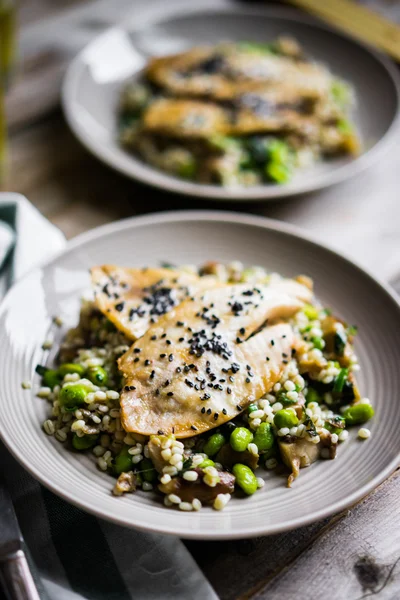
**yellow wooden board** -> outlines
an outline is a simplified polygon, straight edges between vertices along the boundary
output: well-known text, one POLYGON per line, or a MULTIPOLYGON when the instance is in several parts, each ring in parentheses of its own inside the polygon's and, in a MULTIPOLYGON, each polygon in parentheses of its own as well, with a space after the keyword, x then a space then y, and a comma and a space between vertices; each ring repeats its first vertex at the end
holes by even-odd
POLYGON ((393 23, 372 10, 350 0, 288 0, 288 2, 316 15, 322 19, 356 37, 388 53, 395 59, 400 62, 400 26, 393 23))

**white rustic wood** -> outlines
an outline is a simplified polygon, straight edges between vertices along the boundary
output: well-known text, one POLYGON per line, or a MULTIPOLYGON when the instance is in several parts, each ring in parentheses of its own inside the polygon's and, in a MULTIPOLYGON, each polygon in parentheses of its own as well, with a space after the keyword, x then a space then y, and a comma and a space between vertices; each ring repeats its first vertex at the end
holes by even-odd
POLYGON ((375 596, 382 600, 393 600, 400 597, 400 514, 399 505, 400 483, 400 473, 398 472, 374 493, 351 510, 327 532, 323 532, 317 540, 293 562, 289 564, 257 593, 251 596, 256 600, 278 600, 296 598, 311 598, 315 600, 355 600, 375 596))

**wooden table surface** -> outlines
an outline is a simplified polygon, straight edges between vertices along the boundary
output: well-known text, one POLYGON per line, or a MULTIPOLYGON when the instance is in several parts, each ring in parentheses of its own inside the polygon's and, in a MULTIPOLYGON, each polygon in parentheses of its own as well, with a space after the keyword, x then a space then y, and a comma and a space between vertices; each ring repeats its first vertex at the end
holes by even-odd
MULTIPOLYGON (((54 40, 42 34, 51 30, 67 16, 79 13, 83 4, 80 0, 22 0, 20 4, 20 31, 21 59, 19 71, 8 98, 8 117, 10 128, 10 162, 7 189, 25 194, 35 206, 70 238, 86 230, 108 222, 140 213, 177 208, 219 208, 239 210, 285 219, 308 227, 318 237, 347 250, 382 276, 389 278, 400 268, 400 226, 397 175, 400 164, 398 147, 373 172, 325 192, 269 205, 227 206, 178 197, 142 186, 122 177, 99 162, 85 151, 67 128, 58 104, 59 86, 71 49, 60 48, 54 40), (381 198, 378 207, 375 199, 379 192, 381 198)), ((399 507, 400 479, 398 471, 368 497, 351 509, 333 517, 294 531, 275 536, 234 542, 185 542, 222 600, 253 598, 288 600, 295 598, 350 600, 372 597, 386 600, 400 598, 400 512, 399 507)), ((93 33, 82 32, 78 42, 79 48, 93 33)), ((128 5, 127 0, 117 0, 121 9, 128 5)))

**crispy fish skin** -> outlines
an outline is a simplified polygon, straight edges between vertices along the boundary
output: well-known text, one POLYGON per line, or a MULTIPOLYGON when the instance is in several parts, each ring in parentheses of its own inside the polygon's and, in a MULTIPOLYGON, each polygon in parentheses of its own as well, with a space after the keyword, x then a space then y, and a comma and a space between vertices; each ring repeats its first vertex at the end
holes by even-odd
POLYGON ((95 303, 98 309, 121 331, 131 340, 135 340, 141 337, 147 330, 151 323, 157 321, 160 316, 178 304, 197 290, 218 285, 218 281, 213 277, 200 277, 194 274, 169 269, 153 268, 140 269, 120 267, 113 265, 103 265, 91 268, 91 279, 95 297, 95 303))
POLYGON ((122 419, 125 430, 148 435, 160 433, 173 434, 179 438, 189 437, 218 426, 237 415, 251 402, 265 394, 280 377, 294 344, 293 332, 289 325, 281 323, 253 335, 269 319, 288 318, 303 306, 303 301, 267 286, 254 287, 244 284, 206 291, 192 300, 185 301, 164 316, 119 359, 119 367, 126 381, 121 396, 122 419))

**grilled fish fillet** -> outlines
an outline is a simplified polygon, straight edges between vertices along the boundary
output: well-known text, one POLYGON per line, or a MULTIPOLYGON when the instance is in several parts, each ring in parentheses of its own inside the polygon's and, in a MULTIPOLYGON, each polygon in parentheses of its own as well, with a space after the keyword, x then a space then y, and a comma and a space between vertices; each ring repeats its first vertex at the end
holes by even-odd
POLYGON ((312 92, 318 96, 325 94, 330 88, 330 73, 321 65, 303 61, 295 61, 287 57, 270 54, 259 54, 244 51, 234 45, 224 45, 224 49, 199 47, 180 54, 152 59, 148 65, 145 72, 149 80, 175 95, 206 97, 222 100, 232 99, 239 93, 251 91, 261 86, 274 86, 289 82, 292 89, 312 92))
POLYGON ((319 130, 319 126, 315 116, 299 114, 295 108, 290 106, 277 110, 275 106, 269 105, 261 97, 259 101, 267 107, 259 110, 251 105, 239 107, 237 109, 225 108, 217 104, 191 99, 162 99, 154 101, 143 114, 143 131, 147 133, 168 136, 176 138, 209 138, 216 134, 232 136, 236 136, 279 131, 283 130, 306 135, 309 129, 315 137, 319 130))
POLYGON ((158 320, 160 316, 200 289, 221 285, 215 277, 211 276, 200 277, 194 274, 168 269, 157 269, 151 268, 141 269, 127 268, 110 265, 104 265, 91 268, 91 278, 95 296, 95 303, 98 309, 121 331, 131 340, 135 340, 141 337, 147 330, 150 325, 158 320))
POLYGON ((125 379, 121 400, 123 426, 128 431, 148 435, 160 433, 173 434, 178 438, 190 437, 218 426, 239 414, 248 404, 264 395, 279 379, 285 365, 290 359, 294 338, 290 325, 280 323, 257 332, 268 319, 289 318, 303 306, 303 301, 282 291, 266 286, 254 287, 244 284, 206 291, 197 295, 194 300, 186 300, 161 318, 119 360, 119 367, 125 379))

